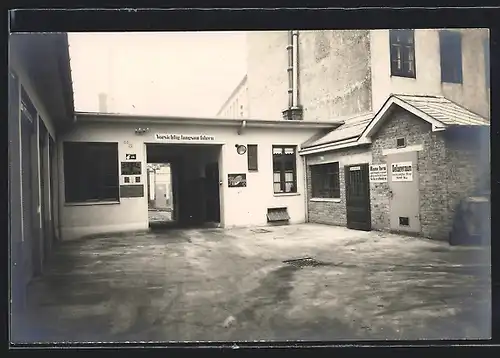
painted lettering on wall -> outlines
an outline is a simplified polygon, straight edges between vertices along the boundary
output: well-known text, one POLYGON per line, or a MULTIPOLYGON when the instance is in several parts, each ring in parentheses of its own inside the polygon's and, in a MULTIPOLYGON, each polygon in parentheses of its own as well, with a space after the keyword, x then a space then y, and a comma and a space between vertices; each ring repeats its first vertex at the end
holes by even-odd
POLYGON ((155 134, 155 139, 159 141, 214 141, 215 137, 202 134, 195 135, 179 134, 164 134, 159 133, 155 134))
POLYGON ((393 163, 391 166, 391 175, 392 181, 413 181, 413 163, 411 162, 401 162, 397 163, 393 163))
POLYGON ((382 183, 387 182, 388 178, 387 173, 387 164, 378 164, 376 165, 370 165, 369 168, 369 178, 370 182, 375 183, 382 183))

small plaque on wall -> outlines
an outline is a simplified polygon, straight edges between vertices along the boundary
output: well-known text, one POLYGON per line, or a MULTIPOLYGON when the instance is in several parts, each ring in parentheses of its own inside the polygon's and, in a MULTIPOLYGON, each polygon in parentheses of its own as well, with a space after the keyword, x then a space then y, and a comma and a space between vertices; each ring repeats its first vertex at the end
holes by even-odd
POLYGON ((135 184, 131 184, 129 185, 121 185, 120 188, 120 197, 123 198, 131 198, 144 197, 144 185, 140 184, 139 185, 135 184))
POLYGON ((122 162, 121 165, 121 175, 126 175, 130 176, 135 175, 141 175, 141 162, 137 161, 132 161, 134 162, 122 162))
POLYGON ((136 160, 137 158, 136 159, 136 154, 126 154, 126 160, 136 160))
POLYGON ((247 185, 246 178, 246 174, 242 173, 244 174, 228 174, 228 187, 246 187, 247 185))

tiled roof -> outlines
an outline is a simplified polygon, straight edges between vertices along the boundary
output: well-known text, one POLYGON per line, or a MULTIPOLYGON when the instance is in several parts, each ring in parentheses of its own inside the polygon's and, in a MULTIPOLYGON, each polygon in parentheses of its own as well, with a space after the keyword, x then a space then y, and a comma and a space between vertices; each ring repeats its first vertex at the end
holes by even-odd
POLYGON ((307 148, 317 146, 324 144, 334 143, 339 142, 353 138, 359 137, 368 125, 375 115, 371 113, 365 113, 365 114, 354 117, 349 118, 344 120, 344 124, 315 140, 309 140, 302 145, 302 148, 307 148))
POLYGON ((477 114, 472 112, 452 101, 442 96, 406 95, 401 94, 394 94, 393 96, 403 101, 417 109, 432 117, 436 120, 446 125, 488 125, 489 121, 477 114))

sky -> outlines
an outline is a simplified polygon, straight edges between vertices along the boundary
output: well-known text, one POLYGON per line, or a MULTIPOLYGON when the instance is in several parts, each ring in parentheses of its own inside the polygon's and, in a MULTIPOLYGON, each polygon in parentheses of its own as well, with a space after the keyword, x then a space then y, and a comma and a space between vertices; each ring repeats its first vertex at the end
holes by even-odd
POLYGON ((99 112, 99 93, 106 93, 108 97, 108 112, 133 114, 214 117, 219 109, 246 73, 246 36, 244 32, 166 32, 162 33, 69 33, 70 57, 76 110, 86 112, 99 112))

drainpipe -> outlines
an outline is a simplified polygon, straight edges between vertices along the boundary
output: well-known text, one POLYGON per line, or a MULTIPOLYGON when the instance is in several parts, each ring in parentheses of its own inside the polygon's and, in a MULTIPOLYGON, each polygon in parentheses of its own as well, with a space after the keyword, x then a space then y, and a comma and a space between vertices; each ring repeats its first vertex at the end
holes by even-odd
POLYGON ((299 49, 298 36, 299 32, 296 30, 290 30, 288 33, 288 44, 286 48, 288 55, 288 65, 287 69, 288 79, 288 107, 282 113, 284 120, 302 120, 302 109, 299 103, 299 91, 298 87, 299 79, 299 49))
POLYGON ((293 30, 292 33, 292 90, 292 107, 296 109, 299 105, 298 90, 298 30, 293 30))
POLYGON ((294 60, 293 31, 288 31, 288 43, 287 47, 288 57, 288 65, 287 69, 288 79, 288 108, 292 108, 294 105, 294 71, 294 60))

